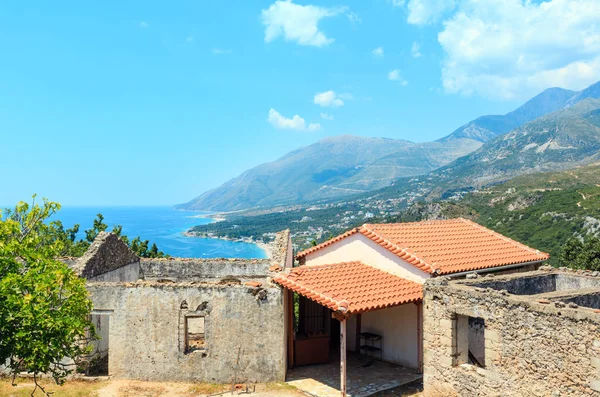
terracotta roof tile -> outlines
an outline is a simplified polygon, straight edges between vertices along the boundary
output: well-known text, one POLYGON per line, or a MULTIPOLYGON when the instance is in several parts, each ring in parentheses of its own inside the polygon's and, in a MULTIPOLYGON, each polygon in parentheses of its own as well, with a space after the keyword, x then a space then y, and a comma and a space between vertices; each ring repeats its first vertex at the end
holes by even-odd
POLYGON ((356 233, 360 233, 387 249, 402 259, 429 273, 446 274, 542 260, 547 260, 549 255, 524 245, 466 219, 459 219, 406 223, 380 224, 366 224, 359 228, 356 228, 323 243, 299 253, 296 257, 301 258, 356 233))
POLYGON ((422 296, 422 288, 420 284, 383 271, 360 262, 348 262, 328 265, 307 265, 294 268, 289 274, 281 274, 275 277, 273 281, 335 311, 346 307, 346 313, 351 314, 364 312, 421 300, 422 296))

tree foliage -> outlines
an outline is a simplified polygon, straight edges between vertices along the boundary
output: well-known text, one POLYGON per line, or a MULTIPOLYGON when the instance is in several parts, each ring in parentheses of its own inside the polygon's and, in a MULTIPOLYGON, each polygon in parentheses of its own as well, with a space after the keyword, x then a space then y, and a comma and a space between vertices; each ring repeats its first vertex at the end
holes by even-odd
POLYGON ((85 280, 80 278, 63 263, 55 259, 65 248, 67 241, 73 242, 72 231, 67 233, 58 224, 46 222, 61 206, 57 203, 44 200, 41 205, 37 205, 34 198, 32 205, 22 202, 0 219, 0 362, 7 362, 9 371, 14 375, 21 371, 32 372, 38 389, 37 376, 42 373, 50 374, 59 385, 75 367, 64 362, 66 358, 76 361, 88 353, 87 341, 95 336, 93 325, 87 320, 92 307, 85 285, 85 280))
POLYGON ((572 268, 600 271, 600 239, 596 237, 589 237, 583 241, 576 238, 571 239, 565 244, 559 257, 560 265, 572 268))
MULTIPOLYGON (((76 240, 81 225, 75 224, 71 229, 65 229, 60 221, 56 221, 50 222, 51 230, 49 234, 48 240, 57 240, 62 242, 62 249, 60 253, 61 256, 72 256, 77 257, 82 256, 93 242, 100 232, 107 231, 109 226, 104 222, 104 216, 98 213, 91 228, 84 231, 85 239, 76 240)), ((118 235, 129 247, 134 253, 140 257, 147 258, 156 258, 169 257, 160 251, 154 242, 151 246, 149 240, 143 240, 139 237, 130 240, 127 236, 122 234, 122 226, 117 225, 113 227, 112 232, 118 235)), ((11 210, 6 213, 10 216, 11 210)))

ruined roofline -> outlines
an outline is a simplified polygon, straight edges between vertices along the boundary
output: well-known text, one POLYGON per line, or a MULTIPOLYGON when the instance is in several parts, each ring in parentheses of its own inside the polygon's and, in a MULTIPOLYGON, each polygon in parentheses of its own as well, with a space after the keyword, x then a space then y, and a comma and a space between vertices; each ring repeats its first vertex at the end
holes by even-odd
POLYGON ((112 287, 135 288, 153 287, 168 288, 197 287, 196 288, 208 287, 211 288, 221 288, 225 289, 232 288, 243 288, 247 289, 266 288, 281 289, 278 285, 271 282, 270 278, 265 277, 258 282, 256 277, 254 281, 244 281, 233 279, 210 280, 196 281, 175 282, 168 280, 138 280, 134 282, 87 281, 86 287, 97 288, 112 287))
POLYGON ((600 273, 596 272, 578 270, 562 268, 558 269, 548 266, 544 266, 535 271, 496 276, 491 274, 481 277, 458 280, 453 280, 448 277, 430 278, 423 285, 424 300, 449 298, 453 296, 484 301, 491 301, 502 306, 510 306, 514 309, 519 307, 527 310, 545 314, 566 317, 578 321, 586 320, 600 325, 600 310, 594 308, 563 302, 566 297, 570 299, 587 295, 591 292, 600 294, 600 273), (520 279, 531 282, 528 279, 553 275, 598 280, 598 286, 584 289, 569 289, 539 293, 517 295, 510 293, 506 290, 485 287, 485 283, 492 282, 508 282, 520 279))
POLYGON ((269 258, 200 258, 178 257, 170 257, 166 258, 140 258, 141 263, 148 262, 172 262, 176 261, 185 262, 212 263, 230 263, 234 262, 238 263, 267 264, 271 264, 273 261, 269 258))
POLYGON ((274 241, 270 243, 266 249, 268 258, 178 258, 174 257, 166 258, 139 258, 118 235, 101 231, 82 257, 78 258, 65 257, 60 259, 65 263, 79 276, 89 280, 104 281, 131 281, 139 278, 160 279, 189 280, 222 278, 227 276, 247 278, 258 277, 266 277, 272 272, 281 270, 287 266, 291 266, 292 249, 289 229, 276 234, 274 241))

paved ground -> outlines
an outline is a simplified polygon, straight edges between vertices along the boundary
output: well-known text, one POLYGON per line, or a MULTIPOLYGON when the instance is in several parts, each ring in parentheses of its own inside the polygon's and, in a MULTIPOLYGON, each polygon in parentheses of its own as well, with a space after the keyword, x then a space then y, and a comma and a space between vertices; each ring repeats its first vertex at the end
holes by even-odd
MULTIPOLYGON (((408 384, 422 378, 416 371, 403 367, 365 358, 361 356, 349 355, 347 371, 347 394, 352 397, 363 397, 370 396, 383 391, 396 388, 402 385, 408 384)), ((288 371, 287 383, 313 396, 320 397, 339 397, 340 377, 339 361, 333 361, 328 364, 301 366, 288 371)))

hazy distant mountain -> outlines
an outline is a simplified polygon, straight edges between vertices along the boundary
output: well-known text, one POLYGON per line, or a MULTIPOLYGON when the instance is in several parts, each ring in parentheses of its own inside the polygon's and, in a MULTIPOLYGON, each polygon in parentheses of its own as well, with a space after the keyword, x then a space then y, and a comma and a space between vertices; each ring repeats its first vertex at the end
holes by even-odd
MULTIPOLYGON (((441 184, 448 183, 448 178, 462 178, 468 175, 474 182, 503 179, 524 172, 559 168, 559 164, 585 160, 585 155, 595 151, 593 123, 585 121, 585 117, 593 117, 592 113, 584 117, 584 107, 591 112, 595 103, 592 98, 600 98, 600 82, 578 92, 557 88, 547 89, 514 111, 502 116, 483 116, 466 124, 447 136, 435 142, 415 143, 403 140, 346 136, 327 138, 307 147, 298 149, 273 162, 262 164, 178 207, 184 209, 227 211, 279 205, 288 205, 324 199, 340 198, 387 187, 399 178, 421 175, 443 167, 431 177, 441 184), (591 131, 589 136, 584 133, 585 128, 591 131)), ((415 188, 405 179, 400 179, 389 191, 415 188)))
MULTIPOLYGON (((574 104, 579 100, 583 99, 588 96, 575 99, 579 95, 585 91, 577 92, 560 88, 549 88, 527 102, 516 110, 505 115, 489 115, 480 117, 462 126, 450 134, 439 140, 444 142, 452 139, 461 138, 473 139, 481 142, 485 142, 497 136, 508 132, 527 122, 547 114, 563 108, 568 105, 571 100, 574 104)), ((593 97, 600 97, 599 94, 593 97)))
POLYGON ((226 211, 283 204, 291 204, 326 198, 342 197, 368 191, 386 186, 399 177, 423 174, 475 149, 481 144, 471 140, 459 139, 444 144, 439 142, 419 143, 393 139, 360 137, 347 135, 323 139, 316 143, 289 153, 278 160, 260 165, 247 171, 217 188, 207 192, 178 208, 189 209, 226 211))
POLYGON ((445 192, 468 187, 476 187, 513 178, 518 175, 571 168, 581 164, 586 164, 600 160, 600 100, 588 97, 576 104, 536 119, 504 135, 498 136, 475 151, 421 177, 412 179, 408 178, 397 181, 391 186, 372 193, 376 197, 387 198, 415 192, 423 196, 435 197, 445 192))

